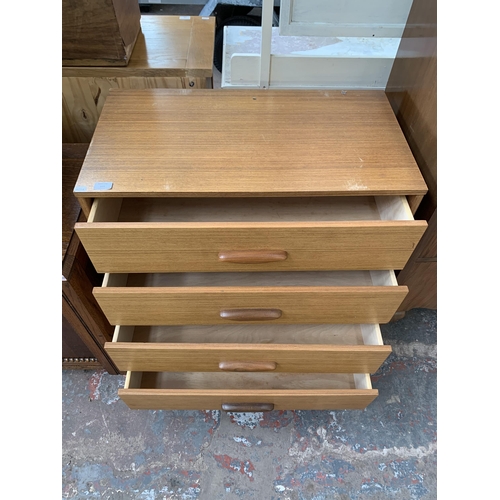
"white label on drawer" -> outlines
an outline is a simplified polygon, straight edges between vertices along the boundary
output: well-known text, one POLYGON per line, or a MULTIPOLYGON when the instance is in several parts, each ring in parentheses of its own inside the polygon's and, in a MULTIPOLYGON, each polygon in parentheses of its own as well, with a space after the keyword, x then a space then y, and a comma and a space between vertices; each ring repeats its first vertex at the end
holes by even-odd
POLYGON ((190 20, 191 17, 189 16, 180 16, 179 19, 184 20, 190 20))
POLYGON ((75 186, 74 191, 75 192, 83 192, 87 190, 87 187, 85 186, 75 186))
POLYGON ((209 17, 202 17, 202 20, 208 20, 211 18, 209 17))
POLYGON ((108 190, 112 189, 113 185, 113 183, 111 182, 96 182, 94 185, 93 189, 96 190, 108 190))

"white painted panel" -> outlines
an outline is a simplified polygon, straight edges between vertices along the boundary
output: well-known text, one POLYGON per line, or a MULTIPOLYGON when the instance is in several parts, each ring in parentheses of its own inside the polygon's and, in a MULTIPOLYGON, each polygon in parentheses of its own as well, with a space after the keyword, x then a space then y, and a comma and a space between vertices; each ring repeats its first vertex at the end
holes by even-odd
MULTIPOLYGON (((392 65, 392 60, 376 58, 358 58, 354 59, 348 58, 271 55, 270 78, 269 88, 300 88, 323 89, 385 89, 392 65)), ((231 72, 230 81, 224 82, 223 87, 237 87, 251 88, 260 86, 259 76, 260 55, 236 54, 231 59, 231 72)))
POLYGON ((332 36, 355 37, 401 37, 404 29, 413 0, 282 0, 280 11, 280 34, 287 36, 332 36))
POLYGON ((221 87, 234 86, 255 88, 260 86, 260 54, 232 54, 230 61, 229 70, 227 74, 229 78, 221 83, 221 87))
MULTIPOLYGON (((274 88, 364 89, 385 89, 386 85, 399 44, 399 39, 379 38, 305 37, 280 37, 278 27, 273 29, 269 87, 274 88)), ((233 27, 229 26, 225 28, 223 70, 221 87, 254 88, 259 86, 260 58, 260 27, 233 27)))
POLYGON ((271 56, 270 88, 294 88, 298 87, 340 89, 385 89, 392 65, 392 61, 386 59, 372 58, 346 58, 299 56, 277 56, 271 56))

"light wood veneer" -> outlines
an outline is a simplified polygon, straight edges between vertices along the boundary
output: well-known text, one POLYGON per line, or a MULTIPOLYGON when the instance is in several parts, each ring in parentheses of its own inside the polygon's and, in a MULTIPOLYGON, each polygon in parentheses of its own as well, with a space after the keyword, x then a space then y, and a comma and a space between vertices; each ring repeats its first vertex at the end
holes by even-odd
POLYGON ((107 343, 105 347, 121 370, 134 371, 167 371, 182 372, 201 371, 205 372, 220 371, 257 371, 333 373, 375 373, 391 351, 391 346, 384 346, 378 325, 295 325, 291 327, 279 325, 260 325, 228 326, 202 328, 190 325, 186 327, 146 327, 116 326, 113 343, 107 343))
POLYGON ((373 389, 368 375, 338 374, 332 375, 308 374, 230 373, 155 373, 129 372, 124 389, 119 389, 118 393, 122 400, 132 409, 163 409, 167 410, 220 408, 226 404, 270 404, 274 410, 287 410, 302 408, 318 410, 353 409, 363 409, 377 397, 378 391, 373 389))
POLYGON ((418 200, 427 190, 384 92, 288 91, 189 91, 153 90, 112 93, 107 101, 74 191, 89 219, 75 227, 96 268, 105 274, 103 285, 92 292, 115 331, 114 339, 104 348, 128 378, 118 395, 132 408, 157 409, 222 409, 228 411, 265 411, 285 409, 363 409, 379 394, 371 385, 369 374, 376 372, 392 350, 383 344, 378 324, 390 321, 408 292, 407 286, 399 286, 393 271, 405 266, 427 225, 415 218, 406 197, 418 200))
MULTIPOLYGON (((282 314, 270 320, 265 314, 262 319, 256 318, 258 323, 384 323, 389 321, 408 292, 407 287, 398 287, 393 272, 364 272, 358 271, 344 272, 338 271, 321 273, 307 272, 287 273, 208 273, 153 274, 149 275, 133 274, 129 276, 125 286, 105 279, 102 286, 94 289, 94 296, 111 324, 132 325, 227 324, 233 321, 222 316, 221 311, 229 309, 279 309, 282 314)), ((110 275, 113 279, 122 275, 110 275)))
POLYGON ((372 196, 348 198, 332 197, 308 198, 242 198, 225 199, 99 198, 93 203, 88 222, 77 224, 76 230, 99 272, 146 272, 243 271, 331 270, 402 269, 428 225, 424 222, 414 220, 405 198, 400 196, 372 197, 372 196))
POLYGON ((257 90, 253 91, 148 89, 135 91, 121 90, 109 95, 94 134, 85 163, 77 183, 80 190, 75 193, 79 198, 108 197, 153 197, 292 196, 331 195, 335 196, 425 194, 427 188, 384 93, 375 91, 279 91, 257 90), (113 185, 111 190, 97 191, 93 185, 110 181, 113 185))

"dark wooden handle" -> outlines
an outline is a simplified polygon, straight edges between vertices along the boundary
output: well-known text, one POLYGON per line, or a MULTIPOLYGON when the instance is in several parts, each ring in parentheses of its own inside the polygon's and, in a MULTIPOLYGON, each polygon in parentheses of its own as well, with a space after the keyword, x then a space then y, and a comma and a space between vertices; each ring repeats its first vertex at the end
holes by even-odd
POLYGON ((264 371, 272 371, 276 369, 277 365, 275 362, 258 362, 249 361, 251 362, 237 361, 223 361, 219 363, 219 369, 225 371, 245 372, 264 371))
POLYGON ((274 408, 274 404, 268 403, 222 403, 222 410, 226 411, 237 412, 257 412, 272 411, 274 408))
POLYGON ((283 312, 279 309, 266 308, 262 308, 248 309, 242 308, 240 309, 226 309, 220 311, 220 317, 226 319, 236 321, 247 321, 272 320, 280 318, 283 312))
POLYGON ((241 251, 235 250, 237 251, 221 251, 218 256, 220 261, 226 262, 246 264, 255 264, 273 262, 283 261, 287 259, 288 255, 286 251, 276 250, 255 250, 241 251))

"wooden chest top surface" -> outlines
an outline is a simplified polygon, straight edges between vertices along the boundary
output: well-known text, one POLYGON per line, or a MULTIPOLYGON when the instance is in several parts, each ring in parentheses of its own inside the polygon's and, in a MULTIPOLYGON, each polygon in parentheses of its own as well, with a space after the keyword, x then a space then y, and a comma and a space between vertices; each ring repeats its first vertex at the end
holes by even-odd
POLYGON ((106 101, 75 188, 75 195, 79 197, 188 196, 311 196, 390 195, 396 194, 424 195, 427 188, 389 103, 383 91, 255 90, 190 90, 151 89, 147 90, 112 90, 106 101))

